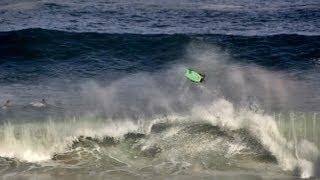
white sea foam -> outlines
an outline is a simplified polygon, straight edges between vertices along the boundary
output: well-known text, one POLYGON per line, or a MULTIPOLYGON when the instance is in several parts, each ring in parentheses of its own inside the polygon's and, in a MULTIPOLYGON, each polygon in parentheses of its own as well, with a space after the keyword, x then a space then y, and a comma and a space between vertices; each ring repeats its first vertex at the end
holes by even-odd
MULTIPOLYGON (((249 96, 259 97, 259 102, 267 107, 275 105, 283 105, 300 101, 299 97, 295 97, 296 93, 291 91, 287 91, 290 86, 299 87, 300 83, 292 80, 284 74, 269 71, 253 66, 233 65, 229 62, 230 58, 227 53, 220 52, 216 47, 195 43, 188 46, 185 58, 189 60, 186 64, 173 65, 171 70, 155 73, 141 73, 128 76, 106 86, 100 86, 94 82, 84 83, 81 92, 83 104, 86 104, 88 113, 92 113, 93 117, 84 117, 59 121, 48 121, 33 123, 5 124, 0 127, 0 156, 13 157, 32 162, 49 160, 54 153, 65 152, 67 147, 79 136, 101 137, 106 136, 120 137, 129 132, 137 132, 150 133, 152 125, 160 122, 173 123, 200 122, 205 121, 226 130, 246 129, 269 151, 275 156, 283 170, 297 171, 301 177, 306 178, 316 174, 318 165, 314 164, 319 156, 319 151, 315 145, 307 140, 287 139, 281 133, 274 118, 271 116, 251 108, 247 108, 250 100, 249 96), (183 69, 188 66, 193 67, 206 73, 206 80, 204 84, 193 85, 183 78, 183 69), (96 115, 102 115, 106 118, 96 118, 96 115)), ((183 144, 186 153, 192 153, 215 148, 215 145, 223 142, 220 138, 208 142, 207 146, 194 143, 187 143, 183 144)), ((243 149, 243 144, 228 144, 228 154, 236 154, 243 149)), ((176 135, 178 131, 174 128, 170 128, 161 136, 166 139, 176 135)), ((168 154, 174 162, 179 158, 177 149, 168 154)), ((150 142, 143 145, 143 150, 148 148, 154 144, 150 142)))
POLYGON ((109 121, 108 123, 96 122, 90 123, 87 118, 85 121, 66 120, 65 122, 55 122, 49 121, 50 122, 39 123, 11 124, 6 124, 0 127, 1 140, 0 141, 0 156, 6 157, 17 158, 24 161, 33 162, 37 162, 49 160, 56 153, 61 153, 67 151, 68 145, 69 145, 80 136, 96 137, 99 138, 106 136, 121 137, 128 132, 132 132, 137 130, 137 125, 130 121, 118 122, 113 122, 109 121))
POLYGON ((242 128, 246 129, 256 137, 277 159, 280 165, 284 170, 299 171, 300 176, 303 178, 308 178, 314 176, 313 167, 314 156, 315 157, 319 155, 319 150, 310 142, 304 140, 294 147, 292 143, 299 143, 297 142, 288 141, 280 132, 274 119, 270 116, 261 114, 246 110, 237 111, 232 104, 224 99, 219 99, 210 106, 202 107, 194 107, 192 115, 196 118, 201 118, 210 122, 214 125, 229 129, 238 129, 242 128), (295 153, 297 151, 301 152, 298 157, 295 153))

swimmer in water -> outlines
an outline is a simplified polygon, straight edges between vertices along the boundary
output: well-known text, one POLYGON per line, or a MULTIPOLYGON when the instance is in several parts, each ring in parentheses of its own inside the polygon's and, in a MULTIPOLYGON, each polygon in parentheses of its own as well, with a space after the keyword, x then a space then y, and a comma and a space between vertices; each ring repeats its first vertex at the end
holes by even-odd
POLYGON ((7 100, 3 106, 2 108, 5 109, 7 109, 12 106, 11 101, 9 100, 7 100))
POLYGON ((47 105, 45 98, 44 100, 43 98, 41 102, 43 105, 47 105))
POLYGON ((47 103, 45 99, 40 100, 42 101, 31 102, 30 104, 35 107, 39 107, 37 108, 42 107, 46 107, 47 105, 47 103))

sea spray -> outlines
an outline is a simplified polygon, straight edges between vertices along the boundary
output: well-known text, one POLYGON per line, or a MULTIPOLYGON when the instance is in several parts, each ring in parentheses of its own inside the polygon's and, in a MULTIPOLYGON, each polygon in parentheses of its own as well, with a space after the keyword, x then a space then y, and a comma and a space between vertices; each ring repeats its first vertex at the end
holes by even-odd
POLYGON ((130 121, 115 122, 111 121, 101 121, 101 119, 93 119, 89 117, 82 117, 82 119, 73 119, 75 118, 66 119, 62 122, 56 122, 44 120, 44 122, 19 124, 15 124, 7 123, 0 126, 1 139, 0 144, 0 155, 4 157, 18 158, 18 159, 30 162, 37 162, 50 160, 55 153, 62 153, 68 150, 68 148, 77 138, 81 136, 102 138, 106 136, 117 137, 121 137, 128 132, 131 132, 137 130, 137 125, 130 121), (87 121, 91 119, 91 122, 87 121))
MULTIPOLYGON (((283 137, 278 128, 275 120, 270 116, 257 113, 247 110, 235 110, 232 104, 224 99, 221 99, 216 102, 213 102, 212 106, 208 107, 195 107, 192 113, 196 119, 204 119, 217 126, 229 129, 238 129, 243 128, 248 129, 250 133, 257 137, 262 144, 274 155, 276 156, 280 165, 284 170, 299 171, 299 175, 303 178, 308 178, 314 176, 312 160, 319 155, 319 151, 316 146, 306 140, 299 143, 299 148, 297 145, 297 140, 289 141, 283 137), (298 155, 296 153, 297 151, 305 153, 298 155)), ((292 128, 292 132, 296 130, 292 128)))
MULTIPOLYGON (((278 126, 269 114, 275 111, 298 109, 309 110, 318 108, 316 98, 318 86, 309 83, 306 79, 299 79, 288 70, 274 67, 274 57, 252 60, 258 52, 269 52, 269 48, 262 48, 256 45, 263 44, 267 47, 296 39, 304 43, 303 48, 316 46, 312 41, 315 37, 288 36, 264 37, 213 36, 166 35, 152 36, 54 32, 45 30, 27 30, 3 35, 6 42, 13 45, 14 52, 5 46, 9 53, 4 55, 5 78, 1 80, 5 87, 1 87, 1 97, 5 99, 14 97, 15 106, 7 111, 1 110, 1 126, 3 131, 2 156, 15 158, 18 162, 36 162, 40 167, 37 171, 48 172, 45 166, 53 162, 51 172, 71 169, 85 172, 110 172, 134 174, 187 174, 209 172, 214 174, 217 169, 227 172, 234 171, 267 174, 292 174, 303 177, 309 177, 317 173, 318 146, 310 137, 304 138, 307 130, 299 132, 301 128, 313 129, 313 140, 318 138, 316 128, 319 121, 290 116, 288 122, 280 118, 278 126), (72 114, 71 118, 57 118, 53 112, 52 118, 33 118, 25 116, 29 113, 36 115, 52 110, 51 107, 45 108, 25 107, 25 105, 44 96, 51 96, 48 102, 68 114, 72 114), (183 76, 184 69, 189 67, 199 68, 206 74, 207 80, 199 86, 189 83, 183 76), (224 48, 228 47, 228 43, 240 42, 241 46, 225 50, 211 42, 227 43, 224 48), (245 45, 254 40, 246 50, 253 54, 241 54, 245 45), (27 48, 14 45, 27 42, 27 48), (25 56, 31 57, 30 62, 25 62, 25 56), (23 52, 17 56, 16 49, 23 52), (15 67, 16 71, 12 72, 10 67, 15 67), (308 128, 311 122, 316 125, 308 128), (53 36, 47 39, 47 33, 53 36), (266 61, 271 64, 263 66, 266 61), (74 48, 66 48, 66 44, 74 48), (123 53, 123 49, 131 50, 123 53), (33 56, 35 51, 39 56, 33 56)), ((289 50, 279 57, 292 57, 301 46, 294 46, 289 50)), ((283 64, 296 70, 298 61, 291 61, 283 64)))
MULTIPOLYGON (((84 144, 82 136, 87 141, 99 149, 95 156, 103 157, 104 153, 108 154, 114 151, 111 149, 105 149, 103 141, 110 137, 118 139, 113 146, 117 153, 123 153, 134 150, 128 154, 124 154, 118 157, 119 161, 131 164, 133 160, 126 158, 132 153, 154 158, 159 158, 165 162, 171 158, 175 165, 173 166, 179 166, 183 163, 189 163, 191 168, 196 164, 198 160, 193 158, 203 157, 200 154, 207 154, 216 158, 220 156, 227 158, 219 160, 220 164, 213 165, 206 161, 204 165, 212 168, 216 168, 228 166, 228 161, 232 161, 238 156, 248 156, 245 154, 258 154, 254 156, 262 156, 269 151, 283 169, 298 173, 300 177, 308 177, 313 176, 312 172, 314 168, 312 164, 319 154, 318 148, 312 143, 306 140, 297 141, 296 143, 283 137, 278 128, 274 120, 271 116, 259 113, 246 109, 235 109, 232 103, 220 98, 219 100, 212 102, 212 106, 194 106, 189 114, 174 114, 162 117, 147 119, 141 119, 137 122, 133 119, 112 119, 108 120, 104 119, 93 119, 82 117, 84 119, 70 119, 63 122, 55 122, 49 121, 42 124, 27 124, 21 125, 7 124, 2 127, 2 131, 4 140, 1 140, 2 147, 0 151, 2 156, 16 158, 23 161, 34 162, 48 162, 51 158, 59 160, 63 154, 73 154, 82 149, 91 153, 90 147, 84 144), (248 138, 252 136, 252 140, 246 141, 239 139, 239 135, 248 138), (233 134, 240 130, 248 131, 248 134, 233 134), (253 141, 263 146, 249 145, 253 141), (135 135, 135 133, 142 133, 144 136, 135 135), (130 146, 124 151, 120 149, 130 146), (186 159, 187 155, 193 159, 186 159), (80 147, 73 150, 71 147, 80 147), (175 150, 169 150, 174 147, 175 150), (211 125, 205 124, 209 122, 211 125)), ((61 162, 67 162, 72 160, 65 159, 61 162)), ((73 155, 65 155, 66 159, 68 156, 73 157, 73 155)))

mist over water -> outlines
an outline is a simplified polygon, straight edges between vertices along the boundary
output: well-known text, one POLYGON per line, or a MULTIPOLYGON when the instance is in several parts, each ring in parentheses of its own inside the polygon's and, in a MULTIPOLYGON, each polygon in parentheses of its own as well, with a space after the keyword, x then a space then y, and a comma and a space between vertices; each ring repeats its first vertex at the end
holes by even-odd
POLYGON ((318 178, 320 153, 319 80, 320 38, 318 32, 318 1, 275 1, 271 4, 264 2, 203 1, 169 2, 144 1, 90 2, 32 1, 0 1, 0 103, 11 100, 12 106, 0 109, 0 174, 6 179, 55 179, 76 179, 80 178, 103 179, 172 179, 216 178, 221 179, 236 178, 243 179, 270 179, 318 178), (184 78, 185 68, 192 68, 206 75, 205 81, 199 85, 184 78), (40 102, 45 97, 45 103, 40 102))
MULTIPOLYGON (((107 83, 97 79, 79 79, 68 85, 62 84, 65 80, 55 78, 46 85, 47 89, 40 85, 23 85, 25 89, 30 89, 25 100, 9 109, 0 111, 3 121, 1 129, 2 136, 0 152, 2 157, 15 158, 19 161, 52 165, 51 161, 66 167, 70 162, 74 167, 90 168, 90 163, 85 161, 90 159, 99 164, 99 171, 103 172, 107 169, 114 171, 120 167, 125 167, 131 171, 133 167, 138 168, 137 173, 145 173, 142 166, 149 164, 155 166, 149 170, 157 174, 169 174, 173 173, 184 174, 187 169, 197 169, 195 172, 221 170, 226 171, 238 169, 253 169, 257 172, 263 173, 262 169, 253 166, 268 166, 270 173, 281 174, 290 174, 306 178, 316 175, 319 143, 317 139, 319 135, 314 128, 319 127, 318 118, 300 120, 290 116, 286 111, 293 107, 298 110, 302 106, 289 106, 298 102, 302 103, 305 97, 298 96, 298 92, 311 90, 303 87, 307 82, 291 76, 287 71, 272 70, 253 64, 235 62, 229 52, 211 44, 202 42, 196 39, 185 45, 180 57, 159 70, 128 73, 107 83), (202 84, 192 84, 183 77, 185 67, 192 67, 206 74, 206 81, 202 84), (39 108, 23 102, 32 101, 38 92, 49 95, 48 102, 52 103, 47 107, 39 108), (106 164, 111 159, 115 158, 118 164, 108 168, 106 164), (300 124, 305 123, 303 132, 301 137, 300 124), (162 163, 172 167, 167 170, 163 169, 162 163), (54 91, 65 87, 71 88, 64 91, 54 91), (60 96, 51 97, 55 93, 60 93, 60 96), (278 165, 283 172, 276 169, 278 165), (271 112, 276 112, 274 118, 271 112), (283 117, 279 116, 284 111, 283 117)), ((41 165, 32 170, 38 172, 43 172, 41 165)), ((10 89, 17 91, 8 84, 10 89)))

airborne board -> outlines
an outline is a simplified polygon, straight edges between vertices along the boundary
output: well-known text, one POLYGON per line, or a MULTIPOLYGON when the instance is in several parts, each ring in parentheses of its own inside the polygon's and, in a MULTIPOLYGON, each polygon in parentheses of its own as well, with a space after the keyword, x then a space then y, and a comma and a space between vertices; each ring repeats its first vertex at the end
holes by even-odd
POLYGON ((197 82, 198 83, 203 81, 204 77, 204 76, 199 73, 195 71, 190 69, 186 69, 185 76, 185 77, 194 82, 197 82))

